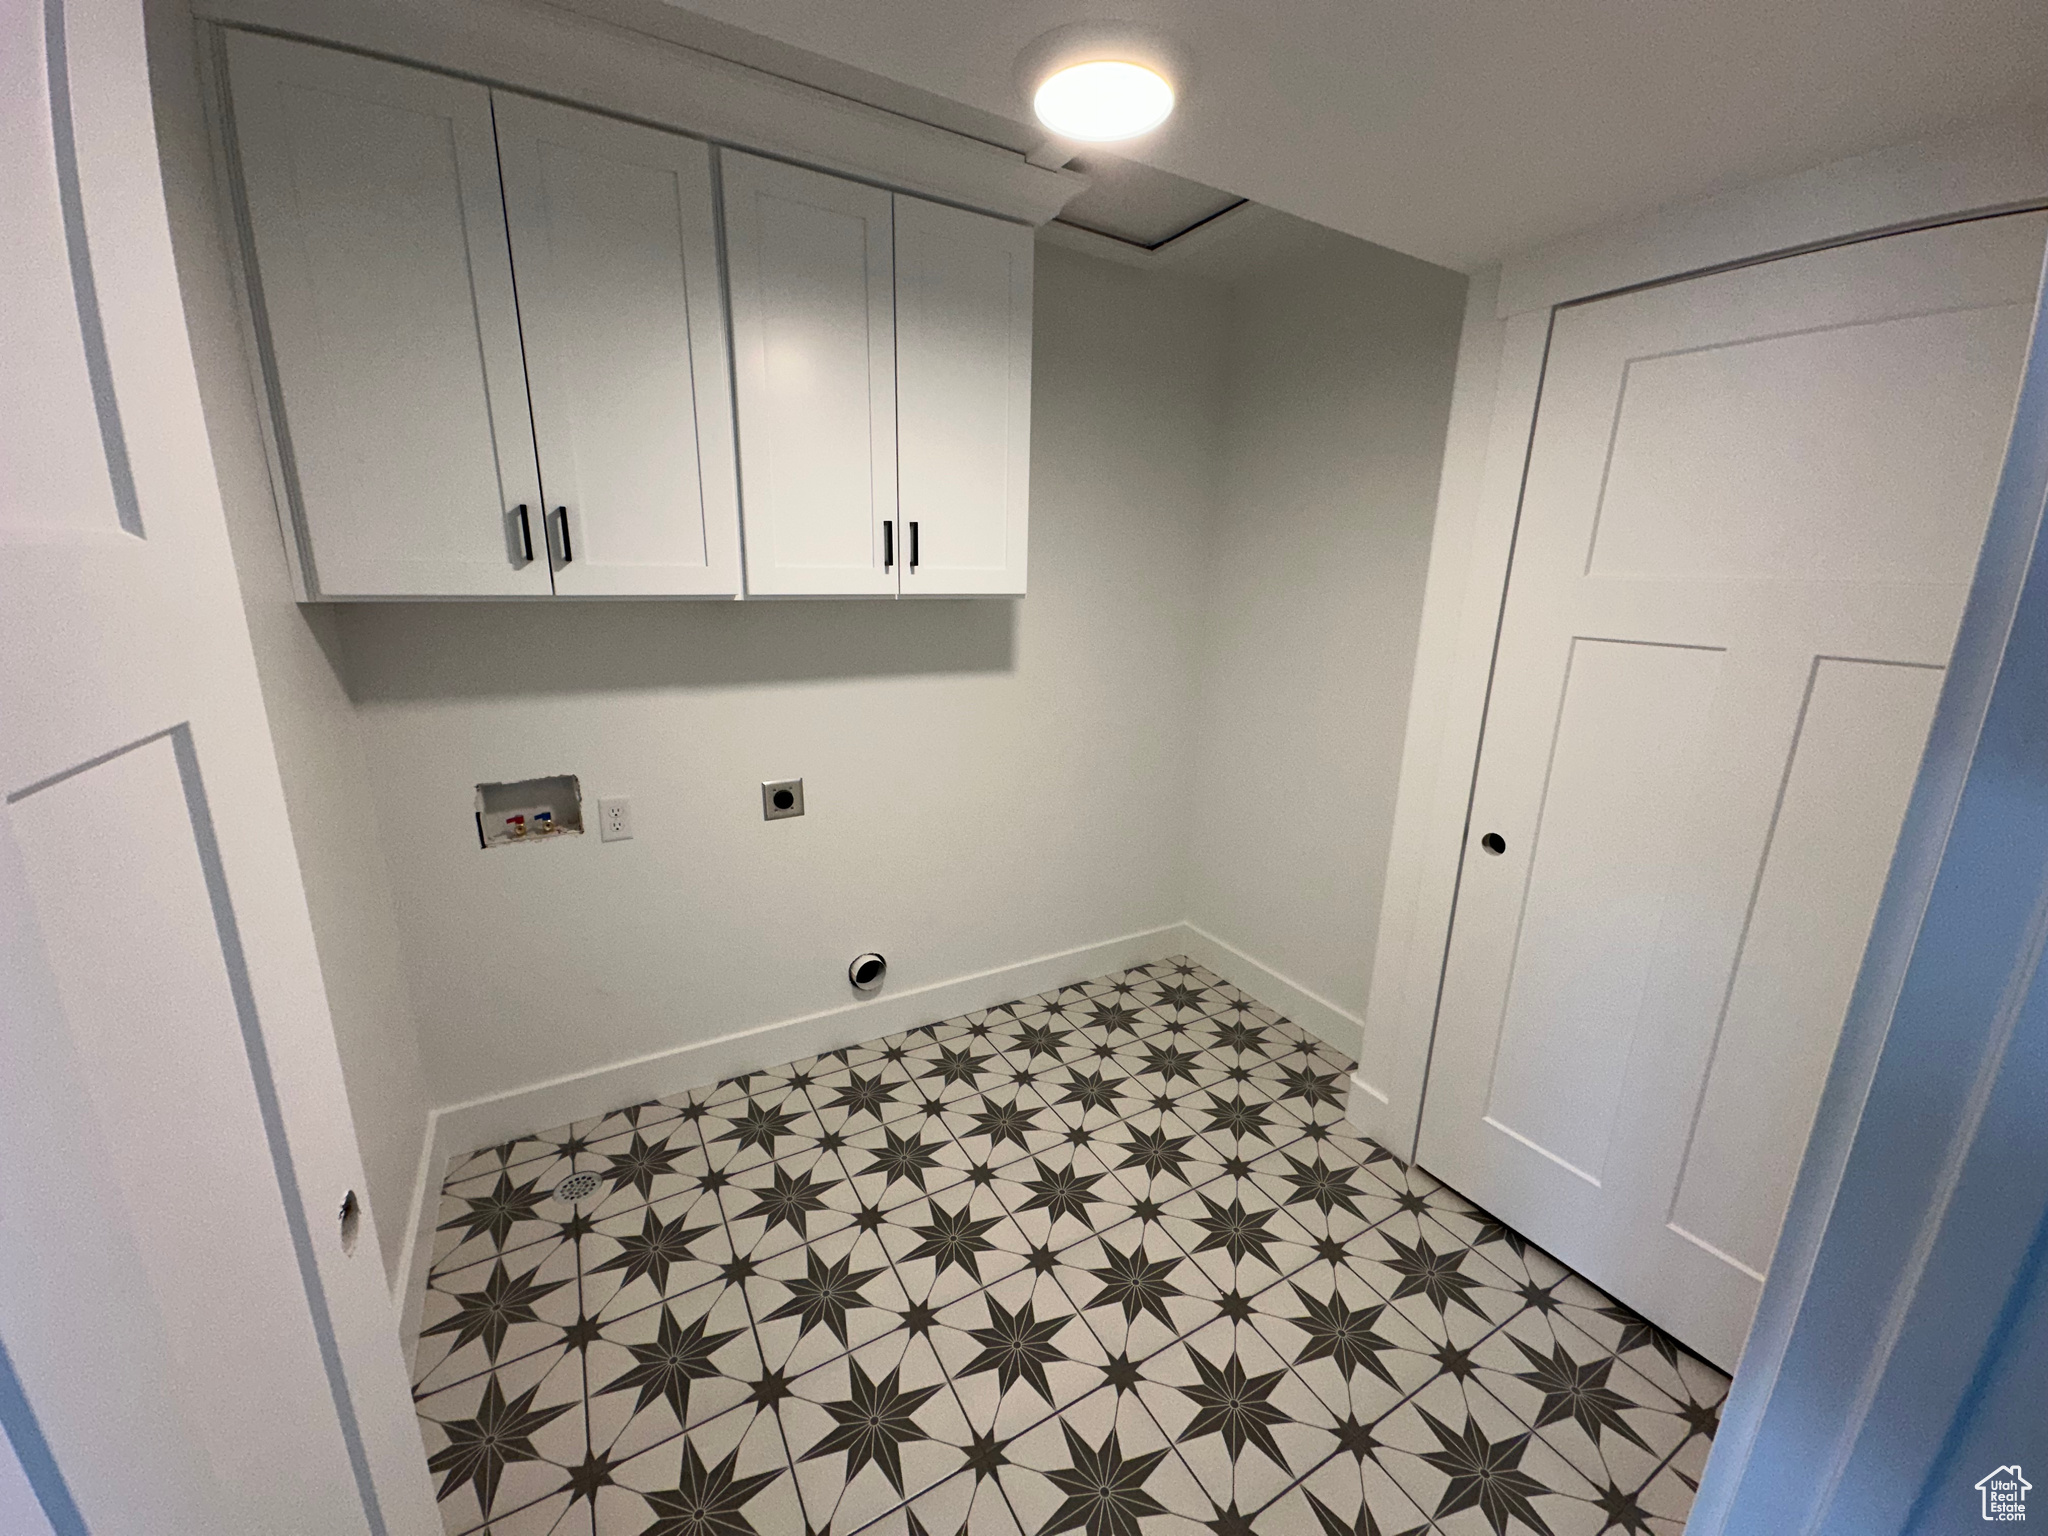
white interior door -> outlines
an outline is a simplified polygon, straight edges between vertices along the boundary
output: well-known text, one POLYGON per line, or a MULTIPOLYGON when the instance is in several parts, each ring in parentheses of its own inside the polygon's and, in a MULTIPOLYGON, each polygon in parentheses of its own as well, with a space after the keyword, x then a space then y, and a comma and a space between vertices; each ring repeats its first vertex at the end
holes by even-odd
POLYGON ((1960 224, 1782 260, 1564 309, 1556 316, 1531 450, 1419 1142, 1422 1164, 1716 1362, 1732 1368, 1747 1332, 1880 894, 1985 525, 2017 388, 2048 220, 2037 213, 1960 224))
POLYGON ((697 140, 510 93, 492 93, 543 495, 548 508, 557 594, 737 596, 741 589, 739 524, 726 332, 720 286, 710 145, 697 140))
POLYGON ((488 88, 466 81, 265 35, 227 33, 234 138, 254 263, 250 279, 275 388, 283 479, 301 514, 301 559, 310 593, 319 597, 544 595, 551 590, 547 560, 526 557, 527 535, 538 545, 540 503, 488 88))
POLYGON ((903 536, 901 595, 1025 594, 1029 487, 1033 233, 1024 226, 898 194, 894 198, 899 511, 903 536))
POLYGON ((362 1178, 201 415, 162 200, 139 5, 127 0, 0 7, 0 290, 0 707, 0 1326, 0 1480, 17 1506, 25 1483, 48 1529, 119 1536, 180 1532, 411 1533, 437 1528, 390 1302, 368 1218, 346 1233, 340 1210, 362 1178))
POLYGON ((895 355, 891 195, 877 188, 729 151, 721 153, 748 592, 761 595, 893 595, 898 591, 895 355))

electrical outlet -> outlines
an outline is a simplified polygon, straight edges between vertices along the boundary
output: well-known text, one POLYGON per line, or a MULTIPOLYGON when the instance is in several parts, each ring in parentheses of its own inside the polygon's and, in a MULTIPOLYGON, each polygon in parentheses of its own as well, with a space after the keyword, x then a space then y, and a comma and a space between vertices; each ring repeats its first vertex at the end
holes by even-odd
POLYGON ((598 805, 598 817, 601 840, 606 842, 631 839, 633 835, 631 803, 627 797, 600 798, 598 805))

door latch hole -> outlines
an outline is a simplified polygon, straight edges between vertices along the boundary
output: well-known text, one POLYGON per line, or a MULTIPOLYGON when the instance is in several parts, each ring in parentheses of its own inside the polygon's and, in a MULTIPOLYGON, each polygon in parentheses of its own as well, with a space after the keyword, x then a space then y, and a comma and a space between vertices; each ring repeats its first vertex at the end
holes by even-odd
POLYGON ((1497 855, 1503 854, 1506 850, 1507 845, 1505 840, 1498 832, 1490 832, 1481 836, 1480 843, 1482 848, 1490 854, 1497 855))

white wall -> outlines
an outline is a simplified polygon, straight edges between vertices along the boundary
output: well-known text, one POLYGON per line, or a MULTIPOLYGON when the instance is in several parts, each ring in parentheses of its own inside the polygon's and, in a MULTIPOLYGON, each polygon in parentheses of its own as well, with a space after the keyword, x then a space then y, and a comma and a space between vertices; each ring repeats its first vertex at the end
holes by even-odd
POLYGON ((151 4, 148 17, 163 174, 189 334, 244 603, 368 1188, 365 1199, 388 1273, 396 1274, 430 1105, 415 1022, 399 956, 399 937, 358 720, 338 673, 334 612, 295 604, 276 515, 200 111, 190 18, 179 4, 151 4))
POLYGON ((1036 304, 1031 593, 1027 601, 366 605, 336 612, 369 759, 433 1102, 444 1105, 846 1003, 846 962, 871 947, 889 956, 891 989, 930 983, 1173 922, 1182 917, 1200 590, 1222 415, 1224 297, 1212 283, 1128 270, 1041 246, 1036 304), (580 774, 586 796, 631 796, 636 839, 479 850, 470 813, 475 782, 560 772, 580 774), (759 781, 802 775, 809 814, 773 824, 760 820, 759 781))
POLYGON ((1290 979, 1350 1016, 1363 1004, 1462 279, 1277 215, 1176 272, 1106 263, 1040 242, 1035 334, 1032 593, 1026 601, 398 604, 302 609, 292 602, 192 99, 166 92, 167 136, 192 324, 248 603, 385 1252, 396 1254, 427 1113, 846 1005, 845 962, 870 947, 889 955, 893 994, 1193 919, 1244 956, 1251 985, 1290 979), (630 796, 637 837, 481 851, 470 812, 477 781, 578 773, 587 797, 630 796), (759 781, 802 775, 810 814, 770 825, 759 820, 759 781))
POLYGON ((1298 222, 1294 238, 1267 261, 1232 274, 1223 466, 1206 588, 1188 915, 1193 922, 1332 1006, 1349 1021, 1354 1051, 1368 991, 1465 284, 1458 274, 1298 222))

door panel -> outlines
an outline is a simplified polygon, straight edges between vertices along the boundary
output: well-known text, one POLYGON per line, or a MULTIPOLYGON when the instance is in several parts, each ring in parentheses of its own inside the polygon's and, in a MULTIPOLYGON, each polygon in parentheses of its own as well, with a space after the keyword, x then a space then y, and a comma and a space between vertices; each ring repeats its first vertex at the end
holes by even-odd
POLYGON ((1771 262, 1560 310, 1554 319, 1502 625, 1418 1151, 1429 1169, 1718 1363, 1732 1368, 1748 1328, 1886 870, 1987 516, 2015 394, 2048 220, 2038 213, 1971 222, 1771 262), (1508 843, 1497 857, 1477 842, 1490 831, 1508 843))
MULTIPOLYGON (((96 1123, 186 1392, 205 1409, 194 1417, 214 1466, 232 1486, 249 1486, 331 1432, 332 1408, 315 1394, 296 1404, 247 1392, 241 1351, 221 1349, 219 1254, 226 1250, 246 1291, 233 1325, 240 1337, 262 1340, 277 1370, 316 1384, 324 1374, 288 1226, 270 1217, 277 1200, 263 1114, 234 995, 243 959, 222 949, 234 920, 216 910, 204 862, 215 855, 210 830, 192 819, 204 802, 190 733, 181 727, 56 780, 10 793, 8 811, 69 1036, 94 1102, 96 1123), (172 1076, 181 1084, 175 1112, 167 1115, 161 1085, 172 1076), (195 1221, 194 1199, 204 1201, 207 1217, 195 1221)), ((340 1511, 330 1528, 349 1529, 340 1511)))
POLYGON ((1762 1278, 1830 1060, 1833 1037, 1829 1028, 1787 1029, 1787 1021, 1838 1020, 1844 1016, 1939 692, 1942 668, 1822 657, 1815 663, 1735 964, 1734 981, 1719 1021, 1669 1217, 1673 1230, 1715 1250, 1762 1278), (1843 893, 1837 900, 1814 900, 1823 891, 1843 893))
POLYGON ((252 1531, 216 1474, 179 1381, 135 1233, 121 1216, 125 1207, 37 927, 11 817, 0 816, 0 995, 7 1001, 7 1029, 0 1041, 0 1153, 10 1171, 10 1198, 0 1209, 0 1427, 46 1520, 69 1535, 80 1527, 110 1536, 152 1536, 164 1530, 252 1531))
POLYGON ((1029 483, 1032 232, 1022 226, 900 195, 894 197, 898 404, 899 505, 906 541, 901 592, 910 595, 1016 594, 1025 592, 1029 483))
POLYGON ((1988 484, 1998 468, 2000 444, 1981 424, 2011 411, 2011 310, 1999 305, 1928 315, 1908 315, 1630 360, 1625 368, 1611 454, 1588 570, 1594 576, 1967 583, 1973 571, 1980 528, 1970 520, 1928 516, 1952 486, 1988 484), (1819 508, 1855 509, 1852 536, 1832 517, 1815 515, 1819 508), (1956 381, 1953 391, 1929 392, 1922 383, 1930 369, 1956 381), (1830 420, 1816 420, 1812 404, 1821 400, 1830 420))
POLYGON ((718 278, 711 148, 700 141, 502 92, 492 93, 543 493, 569 520, 573 558, 554 572, 557 593, 737 596, 740 588, 738 511, 725 322, 718 278))
POLYGON ((748 592, 765 595, 895 595, 899 583, 885 526, 896 518, 896 383, 890 194, 860 183, 727 151, 722 154, 748 592))
POLYGON ((227 45, 239 169, 254 260, 252 278, 275 379, 282 458, 302 519, 311 585, 319 597, 543 594, 551 590, 546 562, 524 560, 512 512, 525 503, 537 517, 540 501, 487 89, 473 83, 270 37, 230 32, 227 45))
POLYGON ((1573 646, 1547 770, 1514 965, 1487 1104, 1487 1120, 1596 1186, 1601 1183, 1622 1074, 1648 982, 1648 962, 1669 903, 1670 860, 1644 856, 1671 838, 1697 775, 1699 739, 1718 685, 1722 652, 1703 648, 1578 639, 1573 646))

